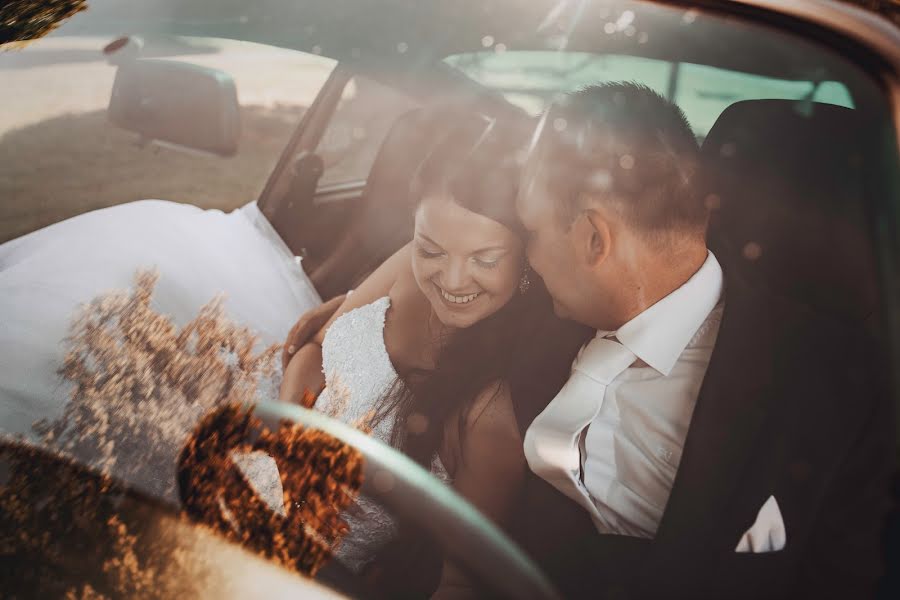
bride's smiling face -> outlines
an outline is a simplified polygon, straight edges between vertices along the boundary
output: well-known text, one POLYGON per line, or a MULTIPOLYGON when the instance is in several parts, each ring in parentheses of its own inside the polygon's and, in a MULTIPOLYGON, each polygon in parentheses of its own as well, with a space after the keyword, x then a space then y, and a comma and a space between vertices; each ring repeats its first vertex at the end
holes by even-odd
POLYGON ((468 327, 489 316, 501 308, 517 293, 524 263, 524 247, 522 241, 508 228, 496 221, 467 209, 446 197, 425 197, 416 211, 414 247, 412 268, 417 284, 432 306, 436 315, 444 325, 455 328, 468 327))

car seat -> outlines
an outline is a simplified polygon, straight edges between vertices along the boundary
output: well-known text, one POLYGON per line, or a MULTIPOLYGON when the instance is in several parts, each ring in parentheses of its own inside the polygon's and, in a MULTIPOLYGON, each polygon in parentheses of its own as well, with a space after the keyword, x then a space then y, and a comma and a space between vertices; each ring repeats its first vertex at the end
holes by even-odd
POLYGON ((369 173, 359 206, 354 209, 351 217, 329 257, 311 273, 311 278, 323 298, 328 298, 358 284, 363 278, 412 237, 413 216, 409 198, 409 186, 414 173, 427 152, 431 131, 427 125, 423 109, 417 108, 403 114, 396 119, 381 144, 369 173))
POLYGON ((750 281, 767 287, 845 322, 873 327, 878 311, 877 267, 870 238, 865 200, 865 163, 861 117, 855 110, 832 105, 793 100, 750 100, 732 104, 719 116, 702 147, 701 192, 713 213, 710 230, 711 244, 750 281))
MULTIPOLYGON (((396 119, 382 143, 370 170, 360 203, 332 254, 311 276, 322 297, 329 297, 357 284, 388 257, 412 239, 414 223, 414 202, 410 195, 410 185, 419 167, 437 140, 455 130, 458 124, 478 110, 478 98, 435 103, 408 111, 396 119)), ((531 121, 504 119, 505 124, 529 125, 531 121)))

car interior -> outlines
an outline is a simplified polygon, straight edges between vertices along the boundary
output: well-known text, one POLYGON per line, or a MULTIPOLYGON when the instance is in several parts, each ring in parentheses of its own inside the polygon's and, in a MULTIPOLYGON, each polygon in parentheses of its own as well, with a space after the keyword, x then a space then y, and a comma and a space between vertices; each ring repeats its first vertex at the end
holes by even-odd
MULTIPOLYGON (((866 230, 874 217, 865 206, 873 182, 887 181, 878 164, 864 155, 866 148, 879 148, 879 110, 866 110, 870 90, 839 58, 770 32, 772 42, 791 43, 787 49, 740 32, 734 48, 710 47, 720 21, 700 18, 696 22, 710 34, 706 40, 679 47, 672 39, 664 46, 631 44, 627 52, 644 57, 667 55, 668 60, 694 62, 756 74, 796 79, 814 72, 818 77, 847 75, 845 82, 860 107, 852 110, 812 100, 812 94, 797 101, 761 98, 733 103, 720 115, 702 141, 703 186, 714 213, 712 235, 741 257, 748 276, 838 316, 869 323, 875 331, 878 315, 877 264, 866 230), (792 54, 791 64, 758 54, 762 52, 792 54), (779 264, 787 243, 791 245, 792 265, 779 264), (808 275, 824 280, 806 281, 808 275), (798 48, 808 55, 795 55, 798 48)), ((355 188, 342 185, 337 196, 328 186, 317 187, 313 178, 322 171, 315 158, 315 139, 303 140, 308 147, 296 153, 290 167, 277 167, 258 203, 291 248, 309 262, 308 270, 324 299, 347 290, 410 238, 412 218, 406 200, 409 182, 432 137, 421 115, 439 105, 461 112, 474 111, 522 123, 523 130, 534 125, 533 117, 504 99, 501 94, 436 61, 429 70, 394 59, 390 64, 342 63, 337 69, 366 75, 403 90, 421 106, 395 119, 380 146, 367 178, 355 188)), ((337 103, 314 105, 298 132, 324 129, 310 126, 317 120, 329 120, 337 103)), ((661 30, 671 29, 678 14, 652 11, 648 15, 661 30)), ((349 73, 330 82, 338 86, 349 78, 349 73)), ((585 18, 581 30, 590 30, 590 20, 585 18)), ((330 97, 324 90, 320 100, 330 97)))
MULTIPOLYGON (((747 280, 799 301, 850 326, 866 328, 888 349, 887 327, 892 325, 885 302, 896 291, 884 283, 886 235, 878 224, 897 219, 874 199, 900 196, 893 170, 899 162, 888 136, 893 129, 882 92, 872 78, 837 53, 770 28, 718 16, 644 3, 624 2, 619 6, 596 4, 576 14, 547 14, 545 3, 526 4, 517 15, 490 21, 495 30, 485 31, 481 22, 451 20, 413 34, 409 23, 368 23, 381 35, 359 35, 362 41, 328 42, 332 27, 347 27, 341 18, 298 40, 293 30, 273 39, 289 40, 292 48, 333 56, 339 63, 295 129, 257 202, 261 210, 302 265, 324 300, 349 291, 412 237, 413 218, 408 187, 436 134, 429 127, 435 113, 448 117, 477 112, 518 125, 525 134, 536 124, 536 115, 503 85, 486 80, 446 59, 465 53, 520 54, 547 51, 647 58, 672 64, 669 91, 673 96, 679 65, 693 65, 748 77, 746 94, 727 99, 709 131, 697 132, 701 150, 700 191, 712 212, 709 237, 714 252, 727 254, 747 280), (321 183, 330 163, 322 142, 330 125, 339 115, 343 94, 356 78, 368 78, 406 97, 410 103, 390 116, 365 177, 337 183, 321 183), (809 91, 795 97, 774 97, 753 78, 808 83, 809 91), (815 99, 822 82, 836 82, 846 88, 854 109, 815 99)), ((900 561, 900 471, 894 475, 893 506, 885 538, 887 560, 900 561)), ((323 571, 323 582, 354 596, 366 596, 372 591, 337 565, 323 571)), ((531 101, 544 106, 572 86, 562 83, 532 92, 531 101)), ((888 573, 883 598, 900 587, 900 572, 888 573)), ((355 38, 353 32, 341 31, 342 40, 355 38)))
MULTIPOLYGON (((885 342, 877 250, 870 232, 879 218, 869 199, 890 192, 889 174, 876 156, 883 150, 884 112, 870 83, 835 55, 771 31, 739 29, 731 44, 721 44, 721 20, 698 16, 695 24, 707 34, 696 41, 665 39, 665 43, 642 45, 618 38, 601 49, 614 52, 708 65, 761 76, 809 80, 814 91, 823 78, 844 82, 853 97, 855 109, 812 100, 812 92, 798 99, 759 98, 732 102, 718 117, 701 142, 701 189, 713 214, 709 244, 732 257, 745 278, 823 312, 848 325, 865 327, 885 342)), ((353 288, 366 274, 411 238, 412 216, 407 199, 410 180, 432 134, 422 126, 421 113, 439 102, 533 126, 534 118, 489 87, 447 71, 445 63, 435 62, 429 76, 428 95, 421 94, 421 87, 410 86, 422 106, 397 117, 383 141, 364 186, 355 194, 344 194, 339 200, 317 203, 317 197, 328 198, 329 189, 301 186, 312 197, 292 198, 274 193, 283 174, 276 171, 259 204, 293 249, 308 259, 313 280, 324 299, 353 288), (299 232, 306 227, 283 228, 282 223, 304 221, 317 232, 312 243, 299 232), (304 215, 285 216, 298 206, 314 207, 304 215)), ((345 60, 340 68, 369 73, 392 85, 409 84, 409 67, 421 74, 421 63, 411 67, 401 61, 375 68, 345 60)), ((651 12, 647 16, 660 31, 672 30, 681 13, 651 12)), ((573 34, 569 48, 585 49, 588 39, 573 34)), ((328 118, 328 108, 319 105, 311 118, 328 118)), ((897 555, 896 531, 888 549, 892 557, 897 555)), ((898 518, 896 496, 891 526, 896 530, 898 518)), ((590 19, 584 18, 581 31, 590 31, 590 19)))

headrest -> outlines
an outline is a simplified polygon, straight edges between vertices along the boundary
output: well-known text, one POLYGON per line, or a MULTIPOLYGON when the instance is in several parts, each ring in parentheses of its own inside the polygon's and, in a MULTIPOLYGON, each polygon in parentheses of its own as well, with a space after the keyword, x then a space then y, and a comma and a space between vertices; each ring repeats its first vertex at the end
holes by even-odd
POLYGON ((424 109, 418 108, 401 115, 394 123, 382 143, 369 174, 363 196, 364 223, 363 244, 365 253, 377 260, 383 260, 401 246, 410 240, 412 236, 414 217, 409 198, 409 186, 416 171, 427 153, 427 149, 434 134, 427 125, 427 120, 424 109))
POLYGON ((877 270, 869 237, 864 203, 863 140, 858 114, 851 109, 818 103, 778 100, 750 100, 731 105, 721 114, 702 146, 701 192, 712 209, 711 242, 730 265, 739 269, 745 277, 846 322, 859 323, 875 315, 877 307, 877 270))
MULTIPOLYGON (((365 254, 378 264, 412 238, 414 223, 414 207, 410 192, 410 186, 424 160, 429 154, 436 141, 458 131, 463 124, 479 111, 473 100, 458 101, 438 103, 409 111, 397 118, 381 145, 368 177, 363 196, 364 221, 365 225, 362 242, 365 254)), ((503 120, 507 126, 512 126, 514 122, 503 120)))

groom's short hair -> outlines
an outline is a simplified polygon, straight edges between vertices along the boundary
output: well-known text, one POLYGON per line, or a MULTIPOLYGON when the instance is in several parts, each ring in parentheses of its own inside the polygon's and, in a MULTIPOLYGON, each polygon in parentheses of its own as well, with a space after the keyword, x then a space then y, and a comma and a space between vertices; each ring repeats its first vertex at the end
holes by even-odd
POLYGON ((550 184, 557 199, 557 213, 567 228, 591 202, 602 202, 612 206, 637 229, 656 236, 670 232, 705 232, 709 212, 696 190, 695 181, 699 163, 699 146, 688 122, 681 109, 644 85, 626 82, 616 82, 591 86, 569 94, 549 112, 539 144, 548 144, 541 154, 549 159, 550 184))

